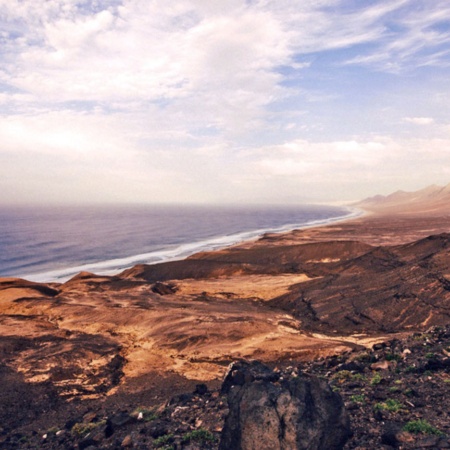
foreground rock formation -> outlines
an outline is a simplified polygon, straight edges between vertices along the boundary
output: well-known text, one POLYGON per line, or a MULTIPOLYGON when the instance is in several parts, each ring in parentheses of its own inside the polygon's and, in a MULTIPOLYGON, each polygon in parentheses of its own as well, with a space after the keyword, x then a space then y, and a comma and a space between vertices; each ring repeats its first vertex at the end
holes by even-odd
MULTIPOLYGON (((41 396, 32 403, 21 402, 21 410, 33 413, 39 399, 41 411, 39 417, 18 420, 17 411, 11 403, 0 409, 1 430, 1 449, 48 449, 61 450, 73 448, 108 449, 132 448, 143 449, 191 449, 218 450, 221 440, 228 439, 225 423, 230 416, 228 400, 233 410, 233 400, 226 393, 257 383, 266 385, 270 384, 276 389, 303 380, 320 378, 342 397, 349 418, 352 435, 344 445, 344 450, 357 449, 405 450, 434 449, 445 449, 450 447, 450 414, 447 406, 450 401, 450 326, 430 329, 423 333, 416 333, 405 339, 394 339, 375 345, 373 349, 349 351, 332 357, 289 365, 280 363, 272 371, 260 363, 239 361, 232 366, 222 386, 213 387, 212 383, 194 385, 180 395, 170 396, 156 404, 143 392, 139 395, 112 395, 100 400, 62 402, 56 397, 42 397, 44 390, 34 392, 41 396)), ((5 394, 13 397, 18 384, 9 384, 14 378, 6 378, 7 384, 0 384, 0 399, 4 405, 5 394)), ((324 437, 331 438, 333 430, 329 428, 324 437)))
MULTIPOLYGON (((332 390, 326 382, 315 377, 296 377, 283 382, 278 377, 274 378, 270 370, 264 370, 264 366, 256 362, 252 364, 240 363, 233 365, 230 369, 232 378, 240 383, 230 387, 228 391, 228 402, 229 410, 220 441, 219 450, 251 450, 263 447, 272 450, 341 450, 351 434, 348 416, 340 396, 332 390), (253 374, 256 363, 257 375, 253 374)), ((226 377, 224 383, 226 387, 230 377, 226 377)))

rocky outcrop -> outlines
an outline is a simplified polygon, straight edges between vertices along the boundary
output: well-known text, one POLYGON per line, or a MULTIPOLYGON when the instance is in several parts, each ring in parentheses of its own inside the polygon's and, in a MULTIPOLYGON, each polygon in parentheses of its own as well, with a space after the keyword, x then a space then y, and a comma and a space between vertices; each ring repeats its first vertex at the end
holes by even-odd
MULTIPOLYGON (((231 387, 228 395, 229 411, 222 434, 219 449, 252 450, 263 448, 270 450, 325 450, 342 449, 350 435, 349 420, 340 396, 332 391, 326 382, 314 377, 297 377, 285 382, 273 382, 268 369, 263 370, 261 362, 253 365, 242 365, 229 372, 239 383, 231 387)), ((226 377, 227 389, 230 382, 230 377, 226 377)))

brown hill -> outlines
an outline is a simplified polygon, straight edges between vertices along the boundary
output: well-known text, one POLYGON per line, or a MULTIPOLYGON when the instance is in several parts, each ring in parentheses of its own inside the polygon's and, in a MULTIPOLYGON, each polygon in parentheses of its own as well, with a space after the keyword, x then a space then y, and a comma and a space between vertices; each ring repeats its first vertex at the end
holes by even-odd
POLYGON ((349 332, 390 332, 411 329, 422 329, 431 325, 442 325, 450 323, 450 233, 430 237, 411 244, 385 248, 379 247, 352 259, 328 266, 329 273, 322 277, 292 287, 290 292, 271 301, 274 307, 285 309, 302 321, 303 326, 314 331, 320 329, 328 333, 338 329, 340 333, 349 332))
POLYGON ((432 185, 420 190, 413 192, 398 191, 386 196, 379 195, 365 199, 353 205, 367 210, 385 214, 424 214, 437 216, 450 213, 450 184, 443 186, 432 185))

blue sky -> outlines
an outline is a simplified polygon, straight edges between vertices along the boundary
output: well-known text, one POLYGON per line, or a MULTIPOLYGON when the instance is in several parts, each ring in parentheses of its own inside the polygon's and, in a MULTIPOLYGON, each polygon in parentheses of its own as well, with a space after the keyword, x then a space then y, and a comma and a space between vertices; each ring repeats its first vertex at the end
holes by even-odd
POLYGON ((232 0, 225 2, 206 0, 176 0, 172 2, 145 0, 86 1, 66 0, 0 0, 0 203, 72 203, 97 202, 288 203, 349 201, 398 189, 413 190, 429 185, 450 183, 450 3, 446 0, 314 0, 232 0))

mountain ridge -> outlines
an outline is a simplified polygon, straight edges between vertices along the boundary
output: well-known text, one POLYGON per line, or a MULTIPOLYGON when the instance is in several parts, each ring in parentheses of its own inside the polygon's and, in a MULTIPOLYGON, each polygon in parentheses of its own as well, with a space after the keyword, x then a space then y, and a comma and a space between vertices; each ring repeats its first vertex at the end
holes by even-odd
POLYGON ((450 214, 450 183, 444 186, 431 185, 416 191, 410 192, 399 190, 388 195, 377 195, 367 198, 352 205, 353 206, 360 207, 372 212, 395 214, 421 214, 425 213, 433 215, 450 214))

